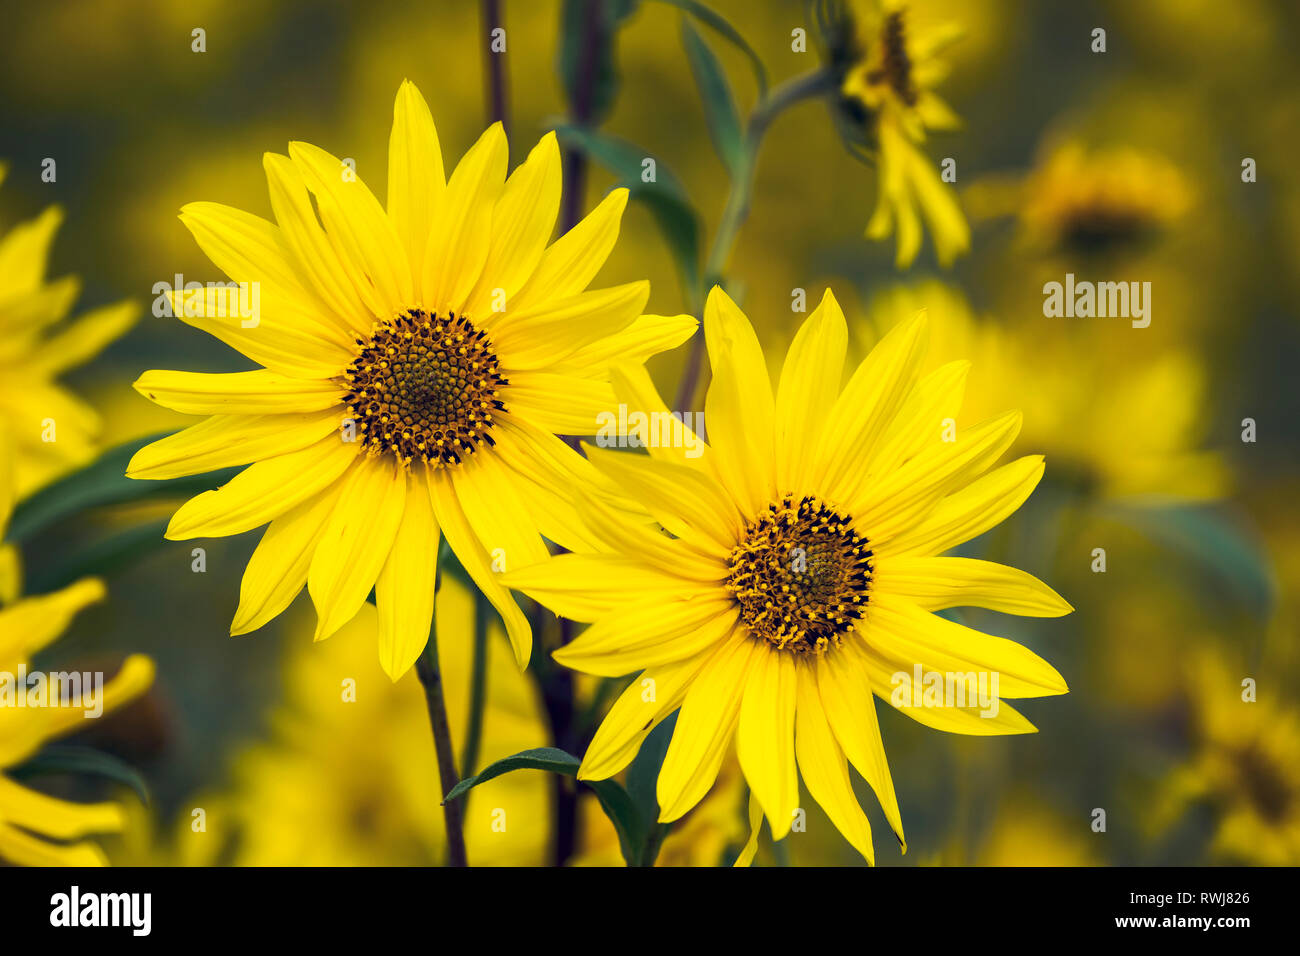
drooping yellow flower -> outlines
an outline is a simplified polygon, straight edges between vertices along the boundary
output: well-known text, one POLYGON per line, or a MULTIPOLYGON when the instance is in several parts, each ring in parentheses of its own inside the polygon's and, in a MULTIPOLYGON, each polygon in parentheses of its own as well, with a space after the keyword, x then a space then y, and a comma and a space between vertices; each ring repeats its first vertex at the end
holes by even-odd
POLYGON ((1019 243, 1038 252, 1096 253, 1129 247, 1176 225, 1192 204, 1193 192, 1188 180, 1175 164, 1155 152, 1124 146, 1088 150, 1081 141, 1070 139, 1047 150, 1035 169, 1023 177, 992 177, 979 181, 966 192, 967 205, 977 219, 1014 213, 1020 222, 1019 243))
POLYGON ((138 452, 127 473, 136 478, 164 478, 253 463, 223 488, 200 495, 177 510, 166 533, 171 539, 232 535, 271 523, 248 565, 231 633, 254 631, 281 612, 306 583, 318 613, 317 640, 333 634, 356 614, 374 587, 378 607, 380 662, 395 680, 412 665, 425 643, 433 611, 433 586, 440 533, 504 619, 520 665, 530 657, 530 625, 493 572, 545 558, 544 536, 567 546, 582 539, 561 497, 586 465, 557 435, 596 433, 598 415, 614 405, 607 369, 612 361, 640 361, 689 337, 695 319, 641 315, 649 293, 645 281, 585 292, 615 243, 628 191, 615 190, 582 222, 549 246, 560 200, 560 160, 554 133, 544 137, 507 180, 507 144, 500 123, 489 128, 446 179, 437 134, 425 100, 408 81, 397 95, 389 156, 386 210, 346 163, 312 145, 291 142, 288 156, 267 154, 265 164, 277 224, 212 202, 187 205, 180 216, 210 259, 236 283, 258 283, 236 293, 172 294, 175 314, 244 353, 264 368, 230 374, 147 371, 135 385, 146 397, 174 409, 212 417, 138 452))
MULTIPOLYGON (((96 309, 61 327, 79 294, 81 282, 72 275, 48 282, 45 276, 50 247, 63 217, 60 207, 50 206, 34 219, 20 224, 0 238, 0 375, 6 386, 0 393, 0 417, 8 423, 6 455, 12 457, 16 495, 21 499, 40 486, 89 460, 94 453, 101 422, 96 411, 57 381, 64 372, 91 359, 132 325, 138 313, 137 304, 127 301, 96 309)), ((0 183, 8 169, 0 163, 0 183)))
MULTIPOLYGON (((564 616, 593 625, 554 655, 573 669, 610 676, 643 671, 611 709, 585 755, 579 777, 602 779, 623 770, 655 724, 681 708, 658 782, 661 821, 678 820, 707 793, 734 738, 741 768, 777 839, 788 834, 798 797, 797 775, 856 850, 873 860, 869 826, 851 788, 845 757, 871 785, 901 843, 902 827, 871 695, 880 695, 923 724, 962 734, 1032 732, 1032 725, 1005 703, 981 710, 965 697, 926 707, 896 694, 901 674, 982 679, 994 700, 1066 693, 1066 684, 1051 666, 1021 645, 956 624, 930 612, 969 604, 1025 615, 1055 616, 1071 610, 1057 594, 1027 573, 985 561, 938 556, 1003 520, 1028 497, 1043 473, 1043 458, 1033 455, 989 471, 1019 432, 1020 413, 1010 412, 962 430, 953 442, 943 441, 943 421, 959 406, 967 363, 953 362, 922 378, 918 373, 927 346, 924 315, 887 335, 840 390, 848 327, 830 291, 793 339, 774 398, 761 348, 746 316, 716 287, 706 305, 704 327, 713 373, 705 408, 709 445, 697 459, 682 448, 652 447, 650 457, 588 448, 591 461, 655 516, 667 536, 594 501, 583 505, 604 542, 603 552, 565 555, 506 575, 506 580, 564 616)), ((618 375, 635 408, 663 412, 663 405, 644 374, 618 375)))
POLYGON ((927 130, 952 130, 961 124, 954 111, 932 90, 947 76, 947 66, 938 54, 959 34, 954 24, 935 25, 928 29, 913 30, 909 5, 901 0, 850 0, 826 32, 837 38, 831 46, 832 67, 842 72, 840 95, 852 126, 854 118, 864 126, 864 148, 875 157, 878 168, 877 202, 866 229, 867 238, 881 240, 896 234, 896 266, 906 268, 913 262, 921 246, 923 218, 929 229, 938 261, 945 267, 969 248, 970 230, 951 186, 942 181, 937 162, 923 151, 927 130))
POLYGON ((1160 785, 1154 803, 1152 829, 1162 829, 1193 803, 1209 803, 1218 815, 1211 852, 1221 861, 1280 866, 1300 865, 1300 710, 1277 699, 1281 684, 1262 675, 1250 696, 1242 685, 1248 674, 1234 674, 1222 659, 1206 651, 1193 656, 1188 667, 1188 696, 1192 704, 1193 751, 1189 762, 1173 771, 1160 785))
MULTIPOLYGON (((97 866, 108 862, 99 847, 84 838, 90 835, 121 830, 125 819, 122 807, 115 803, 79 804, 49 796, 18 783, 4 773, 36 754, 47 743, 85 728, 88 717, 84 702, 53 700, 48 693, 35 698, 41 703, 33 705, 29 685, 20 683, 19 674, 26 673, 31 657, 57 638, 81 609, 103 598, 106 590, 98 579, 85 579, 55 593, 20 600, 0 610, 0 682, 6 686, 0 694, 0 861, 33 866, 97 866), (28 706, 17 706, 18 694, 25 695, 28 706)), ((135 654, 127 659, 118 674, 102 686, 103 714, 120 707, 145 691, 153 680, 154 667, 151 659, 135 654)), ((0 535, 7 525, 12 498, 7 488, 0 491, 0 535)))
POLYGON ((1054 459, 1056 475, 1103 499, 1184 501, 1203 500, 1221 495, 1228 479, 1221 456, 1198 447, 1205 428, 1204 402, 1206 387, 1203 365, 1190 349, 1169 349, 1154 359, 1129 361, 1085 338, 1091 330, 1037 328, 1021 335, 988 319, 978 319, 961 291, 934 280, 911 285, 897 285, 879 291, 870 302, 867 321, 857 324, 855 336, 868 343, 895 326, 907 323, 919 308, 929 306, 934 343, 928 367, 966 357, 973 362, 967 402, 957 424, 973 423, 1031 393, 1023 428, 1025 440, 1054 459), (1105 390, 1095 387, 1103 379, 1109 383, 1105 390))

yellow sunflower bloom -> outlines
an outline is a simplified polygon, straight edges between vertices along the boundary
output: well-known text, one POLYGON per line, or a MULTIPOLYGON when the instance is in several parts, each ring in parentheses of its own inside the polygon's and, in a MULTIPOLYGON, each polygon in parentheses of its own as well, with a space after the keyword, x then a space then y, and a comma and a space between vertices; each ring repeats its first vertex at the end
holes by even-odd
POLYGON ((1187 178, 1175 164, 1157 153, 1126 146, 1089 149, 1079 140, 1071 139, 1047 149, 1034 170, 1024 176, 996 176, 983 179, 966 191, 965 200, 975 219, 1016 214, 1020 227, 1020 246, 1038 252, 1098 253, 1128 246, 1163 233, 1177 225, 1193 205, 1194 193, 1187 178))
POLYGON ((1191 349, 1169 349, 1155 358, 1117 356, 1086 339, 1087 330, 1014 330, 991 320, 977 318, 964 294, 952 286, 930 279, 913 285, 894 285, 876 292, 869 305, 867 320, 855 324, 855 339, 871 342, 876 335, 908 321, 922 305, 930 306, 935 344, 926 370, 963 357, 973 361, 968 401, 957 423, 979 420, 1012 402, 1028 387, 1035 397, 1022 428, 1025 440, 1054 459, 1054 475, 1102 499, 1155 502, 1209 500, 1222 495, 1230 480, 1222 456, 1199 447, 1205 430, 1206 375, 1202 363, 1191 349), (1132 409, 1159 410, 1159 414, 1132 415, 1132 409), (1096 389, 1096 381, 1109 381, 1105 390, 1096 389))
POLYGON ((1204 651, 1190 661, 1187 672, 1195 748, 1189 761, 1169 774, 1158 788, 1151 824, 1153 830, 1162 830, 1193 803, 1208 803, 1218 815, 1211 851, 1221 861, 1276 866, 1300 865, 1300 710, 1276 700, 1277 687, 1259 687, 1258 698, 1248 697, 1243 687, 1244 674, 1233 674, 1223 659, 1204 651))
MULTIPOLYGON (((98 846, 84 839, 87 835, 122 830, 125 819, 122 807, 115 803, 79 804, 59 799, 25 787, 3 773, 33 756, 48 742, 83 729, 87 714, 83 706, 15 706, 17 693, 28 694, 27 686, 19 683, 16 675, 25 672, 31 657, 58 637, 81 609, 105 597, 104 585, 96 579, 85 579, 55 593, 24 599, 0 609, 0 861, 29 866, 104 866, 108 861, 98 846)), ((149 658, 137 654, 128 658, 117 675, 102 687, 103 714, 116 709, 143 693, 153 681, 154 665, 149 658)), ((7 524, 12 496, 6 490, 0 497, 0 533, 7 524)))
MULTIPOLYGON (((965 675, 986 680, 995 700, 1066 693, 1066 684, 1051 666, 1019 644, 959 625, 930 612, 970 605, 1023 615, 1057 616, 1071 609, 1055 592, 1025 572, 984 561, 938 555, 1003 521, 1027 498, 1043 474, 1043 458, 1031 455, 989 471, 1012 443, 1021 425, 1018 411, 998 415, 944 440, 944 422, 960 403, 967 363, 953 362, 922 378, 918 370, 926 350, 926 317, 919 315, 884 338, 839 389, 848 336, 844 316, 830 291, 793 340, 774 397, 762 351, 747 317, 716 287, 706 303, 704 330, 714 376, 705 401, 710 444, 697 459, 678 448, 652 447, 650 457, 588 448, 593 463, 644 505, 669 535, 661 535, 597 502, 583 504, 605 544, 601 552, 563 555, 504 578, 560 614, 592 626, 554 655, 566 666, 607 677, 642 671, 611 709, 585 754, 579 778, 601 779, 623 770, 655 724, 681 708, 657 785, 662 822, 679 819, 709 791, 733 739, 745 778, 779 840, 789 832, 798 798, 798 776, 845 837, 869 862, 874 859, 868 821, 853 793, 845 758, 872 786, 901 844, 903 830, 871 694, 876 693, 929 727, 966 734, 1024 733, 1035 728, 1007 704, 979 710, 970 699, 924 707, 898 695, 899 675, 965 675)), ((664 408, 644 373, 618 374, 625 393, 647 412, 664 408)))
POLYGON ((503 618, 521 667, 531 653, 530 625, 494 572, 546 558, 545 537, 567 546, 581 543, 582 531, 558 492, 595 475, 556 435, 596 434, 598 416, 614 404, 607 373, 611 362, 639 362, 690 337, 696 319, 641 315, 649 293, 646 281, 586 291, 615 244, 628 191, 615 189, 577 226, 550 245, 561 193, 560 158, 554 134, 547 134, 506 180, 507 142, 500 123, 490 127, 447 177, 430 109, 408 81, 397 95, 390 146, 386 210, 344 161, 306 143, 290 143, 288 156, 268 154, 264 162, 277 224, 220 204, 194 203, 180 217, 212 261, 242 288, 237 296, 219 290, 171 294, 175 315, 239 350, 264 368, 229 374, 150 371, 135 386, 159 405, 210 418, 138 452, 127 471, 132 477, 160 479, 253 463, 225 486, 194 498, 176 512, 166 534, 172 540, 238 534, 270 523, 245 573, 231 634, 253 632, 280 613, 306 584, 318 614, 317 640, 333 635, 357 613, 373 588, 378 603, 380 663, 394 680, 410 668, 425 645, 430 623, 440 533, 503 618))
POLYGON ((914 31, 908 5, 900 0, 853 0, 846 9, 839 32, 846 38, 834 57, 843 63, 840 95, 850 115, 857 113, 865 125, 869 151, 875 156, 878 168, 877 203, 866 229, 866 237, 877 241, 896 234, 896 266, 908 268, 920 250, 923 218, 934 241, 937 260, 945 267, 969 249, 970 230, 951 186, 943 182, 936 162, 922 150, 927 130, 951 130, 961 126, 958 116, 932 89, 947 76, 947 66, 938 54, 959 35, 951 23, 914 31))
MULTIPOLYGON (((68 370, 91 359, 134 324, 139 306, 127 300, 92 311, 60 327, 80 294, 80 281, 72 275, 48 282, 45 277, 50 248, 64 215, 58 206, 51 206, 31 221, 19 224, 0 239, 0 375, 6 386, 0 394, 0 415, 8 424, 5 455, 12 458, 16 495, 21 499, 40 486, 93 458, 101 421, 96 411, 57 381, 68 370)), ((6 167, 0 163, 0 183, 5 179, 6 167)))

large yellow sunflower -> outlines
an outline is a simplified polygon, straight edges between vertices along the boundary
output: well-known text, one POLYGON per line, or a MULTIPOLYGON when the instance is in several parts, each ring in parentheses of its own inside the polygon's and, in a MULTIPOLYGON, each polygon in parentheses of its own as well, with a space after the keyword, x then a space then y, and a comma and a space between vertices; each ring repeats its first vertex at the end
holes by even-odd
POLYGON ((277 224, 213 202, 187 205, 180 216, 210 259, 235 282, 258 283, 260 292, 171 294, 175 314, 242 352, 264 368, 229 374, 150 371, 135 383, 141 393, 166 407, 211 418, 140 450, 128 469, 133 478, 167 478, 253 462, 226 486, 191 499, 175 513, 166 534, 173 539, 237 534, 271 522, 247 567, 231 634, 255 631, 283 610, 306 583, 318 613, 317 640, 334 633, 356 614, 374 587, 378 609, 380 662, 394 680, 414 664, 428 637, 440 532, 503 619, 521 666, 529 659, 530 625, 494 573, 546 558, 543 536, 566 546, 582 544, 580 525, 557 492, 584 478, 588 465, 556 435, 597 433, 597 416, 615 405, 607 374, 611 362, 639 362, 690 337, 696 319, 641 315, 649 293, 646 281, 584 292, 615 244, 628 191, 615 189, 579 224, 549 246, 561 195, 560 159, 554 134, 547 134, 506 180, 507 142, 500 123, 488 129, 447 178, 429 107, 409 81, 397 94, 390 146, 386 210, 345 162, 316 147, 291 142, 288 156, 267 154, 264 162, 277 224))
MULTIPOLYGON (((58 382, 64 372, 89 360, 128 329, 137 317, 138 305, 128 300, 94 310, 60 327, 78 297, 81 283, 74 275, 47 282, 45 275, 50 248, 64 215, 58 206, 50 206, 34 219, 16 226, 0 239, 0 376, 7 386, 0 393, 0 416, 8 425, 5 455, 11 457, 15 492, 20 499, 42 485, 89 460, 93 456, 101 422, 96 411, 58 382)), ((5 179, 6 167, 0 163, 0 183, 5 179)))
MULTIPOLYGON (((85 706, 53 703, 46 694, 43 706, 17 706, 17 694, 33 700, 29 688, 39 685, 20 683, 20 675, 25 674, 31 657, 58 637, 81 609, 103 598, 106 590, 98 579, 84 579, 55 593, 20 600, 0 610, 0 860, 27 866, 94 866, 108 863, 101 848, 83 838, 91 834, 121 830, 125 821, 124 809, 116 803, 76 804, 27 788, 3 773, 33 756, 48 742, 83 729, 88 718, 85 706)), ((145 691, 153 681, 154 663, 143 655, 133 655, 102 689, 103 714, 120 707, 145 691)), ((13 496, 6 480, 0 486, 0 537, 7 526, 13 496)))
MULTIPOLYGON (((649 457, 589 448, 592 462, 646 507, 668 534, 661 534, 595 501, 582 506, 604 543, 603 552, 565 555, 507 574, 504 579, 567 617, 593 625, 554 656, 568 666, 607 677, 643 671, 611 709, 584 756, 580 778, 606 778, 624 769, 654 725, 681 708, 657 785, 662 822, 679 819, 708 792, 734 737, 741 768, 777 839, 788 834, 798 802, 798 776, 855 849, 873 860, 868 822, 852 791, 845 758, 869 781, 901 843, 904 834, 871 696, 874 692, 925 725, 969 735, 1032 732, 1032 724, 999 699, 1064 694, 1067 685, 1051 666, 1019 644, 954 623, 930 612, 971 605, 1024 615, 1055 616, 1071 609, 1055 592, 1025 572, 988 562, 939 555, 1006 519, 1032 491, 1043 472, 1043 458, 1031 455, 989 471, 1017 436, 1021 415, 1013 411, 959 431, 951 443, 945 423, 960 404, 967 363, 953 362, 922 378, 917 371, 927 349, 923 314, 897 328, 878 344, 839 390, 848 333, 843 315, 830 291, 793 340, 774 398, 761 348, 746 316, 716 287, 706 305, 704 327, 714 376, 706 398, 707 451, 693 460, 680 448, 655 447, 649 457), (927 687, 934 676, 988 688, 995 706, 897 693, 919 668, 927 687)), ((636 408, 664 410, 643 372, 617 376, 636 408)))

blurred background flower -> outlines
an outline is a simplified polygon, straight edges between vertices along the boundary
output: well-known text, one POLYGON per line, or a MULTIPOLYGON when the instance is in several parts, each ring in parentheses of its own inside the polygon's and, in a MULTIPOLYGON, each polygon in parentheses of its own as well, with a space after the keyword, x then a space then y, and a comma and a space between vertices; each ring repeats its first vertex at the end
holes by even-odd
MULTIPOLYGON (((932 225, 900 287, 898 223, 888 243, 863 238, 884 183, 848 149, 827 102, 797 102, 772 119, 753 173, 751 203, 722 275, 776 357, 805 317, 798 304, 830 283, 856 326, 859 354, 907 313, 929 309, 935 361, 971 359, 963 422, 1012 405, 1025 411, 1025 430, 1011 454, 1046 453, 1046 480, 1016 518, 971 546, 970 554, 1015 564, 1050 582, 1077 610, 1052 626, 998 619, 1002 632, 1054 661, 1072 694, 1024 708, 1040 733, 1011 739, 949 738, 880 708, 910 850, 878 841, 878 864, 1283 862, 1293 816, 1270 812, 1290 786, 1300 655, 1295 623, 1300 591, 1300 398, 1292 368, 1300 349, 1300 187, 1290 170, 1299 139, 1300 67, 1291 52, 1300 12, 1282 0, 1045 4, 921 0, 897 5, 908 38, 961 31, 936 57, 950 68, 936 90, 962 124, 909 142, 932 171, 955 159, 954 192, 970 221, 970 250, 944 269, 932 225), (1152 282, 1152 324, 1142 330, 1120 319, 1045 317, 1042 286, 1070 272, 1082 279, 1152 282), (1186 667, 1204 653, 1225 664, 1214 698, 1186 667), (1239 754, 1254 744, 1290 771, 1251 774, 1239 754), (1242 678, 1257 680, 1257 702, 1240 700, 1242 678), (1106 53, 1091 51, 1096 27, 1107 31, 1106 53)), ((321 143, 380 188, 392 91, 409 77, 429 98, 447 154, 462 154, 486 123, 479 5, 465 2, 176 4, 145 0, 109 5, 63 0, 17 8, 0 40, 0 153, 9 163, 0 206, 6 233, 56 203, 66 212, 44 276, 80 276, 79 313, 151 298, 157 281, 218 279, 176 217, 182 204, 205 199, 268 214, 262 171, 248 157, 295 139, 321 143), (41 180, 44 159, 57 160, 56 181, 41 180)), ((387 688, 363 634, 342 633, 315 647, 303 638, 302 603, 262 641, 233 641, 225 632, 253 540, 205 541, 201 562, 191 542, 158 545, 162 519, 183 496, 46 519, 20 504, 12 539, 22 551, 27 593, 53 592, 90 573, 105 578, 112 598, 82 612, 58 646, 70 656, 147 652, 158 661, 157 685, 100 742, 138 767, 152 793, 151 860, 268 859, 303 844, 296 787, 331 791, 312 812, 321 859, 376 860, 400 831, 394 859, 438 859, 440 818, 428 809, 434 771, 414 678, 387 688), (373 777, 393 781, 382 807, 346 761, 360 747, 373 777), (358 674, 358 704, 340 703, 341 670, 358 674), (209 808, 207 842, 191 831, 193 807, 209 808), (226 849, 223 834, 259 834, 226 849), (373 727, 391 719, 392 748, 373 727), (303 735, 313 721, 333 734, 303 735)), ((678 235, 695 235, 695 270, 725 217, 732 176, 718 156, 681 31, 681 7, 659 0, 607 3, 615 29, 610 100, 591 123, 658 162, 659 185, 674 180, 678 235)), ((148 308, 134 328, 57 379, 99 412, 102 448, 179 427, 182 418, 139 399, 128 384, 143 366, 242 371, 237 356, 148 308)), ((527 143, 574 116, 557 61, 570 2, 505 2, 511 142, 527 143)), ((547 862, 551 814, 572 785, 520 770, 469 792, 470 862, 547 862), (509 828, 499 856, 476 815, 504 806, 509 828)), ((650 278, 649 312, 672 315, 698 306, 678 245, 664 241, 664 205, 642 188, 627 209, 619 244, 597 280, 607 285, 650 278)), ((528 746, 556 743, 552 722, 565 712, 600 715, 618 688, 578 679, 568 700, 542 698, 532 677, 493 689, 479 765, 528 746)), ((817 29, 800 3, 710 0, 765 64, 771 89, 822 66, 816 42, 798 52, 792 31, 817 29)), ((731 791, 722 784, 664 842, 660 862, 728 863, 748 835, 744 790, 731 791)), ((856 864, 859 860, 806 794, 807 824, 777 846, 762 838, 757 863, 856 864)), ((579 790, 572 861, 619 863, 617 839, 589 791, 579 790)), ((762 99, 744 51, 702 26, 742 118, 762 99)), ((625 176, 590 161, 577 194, 587 210, 625 176)), ((677 392, 688 349, 649 362, 662 395, 677 392)), ((463 619, 444 626, 444 665, 469 652, 473 629, 463 619)), ((878 834, 887 827, 860 779, 857 790, 878 834)), ((497 664, 510 664, 503 637, 491 642, 497 664)), ((584 728, 564 744, 580 754, 584 728)))

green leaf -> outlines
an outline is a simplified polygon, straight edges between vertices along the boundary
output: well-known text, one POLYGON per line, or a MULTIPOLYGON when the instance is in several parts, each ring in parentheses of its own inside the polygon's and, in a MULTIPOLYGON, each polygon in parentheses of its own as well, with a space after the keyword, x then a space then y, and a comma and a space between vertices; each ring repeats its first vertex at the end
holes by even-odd
POLYGON ((733 181, 742 180, 748 162, 747 147, 739 116, 727 79, 719 61, 685 16, 682 20, 682 39, 696 82, 704 108, 707 126, 716 151, 726 167, 733 181))
POLYGON ((627 791, 640 817, 647 824, 647 837, 636 865, 646 867, 653 866, 663 841, 671 829, 671 824, 658 823, 659 807, 657 799, 657 781, 671 740, 677 717, 676 711, 654 728, 646 738, 628 770, 627 777, 627 791))
POLYGON ((38 754, 8 772, 16 779, 21 780, 51 774, 73 774, 99 776, 129 787, 134 791, 143 803, 148 804, 150 799, 148 787, 140 773, 117 757, 87 747, 63 744, 46 746, 38 754))
POLYGON ((628 188, 632 198, 645 204, 651 212, 673 255, 683 288, 691 296, 697 294, 699 285, 700 225, 683 185, 671 171, 653 155, 628 141, 592 130, 562 124, 556 127, 557 136, 566 147, 580 150, 619 179, 619 185, 628 188), (654 160, 655 180, 647 183, 643 178, 644 161, 654 160))
POLYGON ((19 504, 15 510, 9 528, 7 540, 21 544, 48 528, 72 516, 93 508, 122 503, 192 496, 225 483, 239 471, 235 467, 198 476, 159 481, 130 479, 125 476, 126 467, 137 450, 171 433, 163 433, 127 443, 110 450, 85 467, 45 487, 19 504))
POLYGON ((1232 593, 1248 607, 1262 617, 1267 617, 1274 603, 1275 582, 1262 547, 1254 535, 1241 523, 1219 508, 1199 506, 1141 507, 1125 506, 1116 508, 1128 522, 1171 550, 1188 556, 1220 579, 1232 593))
POLYGON ((572 112, 585 123, 598 124, 608 115, 616 98, 619 80, 616 62, 616 38, 621 25, 636 9, 638 0, 564 0, 561 17, 558 71, 572 112))
POLYGON ((32 593, 45 593, 60 589, 84 577, 116 571, 165 542, 164 535, 168 522, 164 519, 134 526, 75 549, 71 555, 49 567, 42 567, 30 576, 26 589, 32 593))
MULTIPOLYGON (((558 748, 545 747, 527 750, 495 762, 476 775, 460 781, 444 798, 444 803, 458 798, 480 784, 515 770, 534 769, 557 773, 575 778, 581 762, 578 758, 558 748)), ((595 793, 604 811, 616 829, 625 861, 631 867, 639 857, 644 840, 645 828, 630 797, 620 784, 612 780, 584 781, 595 793)))
POLYGON ((477 774, 460 781, 444 798, 443 803, 459 798, 472 788, 504 774, 521 769, 533 769, 553 772, 575 777, 581 762, 578 758, 558 748, 545 747, 526 750, 494 762, 477 774))
POLYGON ((755 75, 760 98, 766 97, 768 89, 767 71, 761 59, 753 48, 725 17, 696 0, 660 0, 688 13, 723 37, 735 46, 749 59, 755 75))

